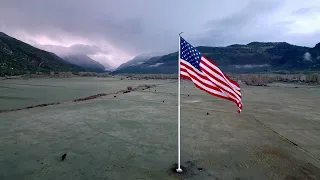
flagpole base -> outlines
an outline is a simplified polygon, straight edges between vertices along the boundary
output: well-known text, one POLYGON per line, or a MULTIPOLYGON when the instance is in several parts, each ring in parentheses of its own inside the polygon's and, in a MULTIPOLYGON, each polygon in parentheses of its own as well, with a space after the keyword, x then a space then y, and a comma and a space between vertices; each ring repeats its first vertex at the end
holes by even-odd
POLYGON ((178 173, 181 173, 183 171, 181 170, 183 169, 180 168, 176 169, 177 174, 178 173))

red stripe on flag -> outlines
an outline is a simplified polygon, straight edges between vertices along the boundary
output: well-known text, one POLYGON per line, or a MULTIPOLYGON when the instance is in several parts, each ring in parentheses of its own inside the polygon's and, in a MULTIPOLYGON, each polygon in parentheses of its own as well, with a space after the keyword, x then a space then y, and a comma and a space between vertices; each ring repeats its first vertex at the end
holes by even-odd
POLYGON ((234 96, 233 97, 238 99, 241 98, 241 94, 238 94, 239 92, 238 93, 231 87, 225 82, 220 80, 221 79, 217 78, 216 74, 215 74, 211 72, 209 71, 211 70, 206 70, 205 68, 201 68, 201 69, 208 78, 217 86, 222 90, 229 94, 230 96, 234 96))
POLYGON ((227 97, 228 97, 234 100, 234 102, 238 103, 240 100, 236 97, 227 93, 222 89, 217 86, 217 84, 213 83, 206 75, 199 71, 194 68, 193 66, 186 62, 185 64, 183 60, 182 62, 182 71, 185 68, 190 71, 194 73, 200 77, 196 77, 188 72, 187 70, 187 72, 191 78, 196 79, 208 88, 212 89, 213 90, 219 92, 214 94, 217 94, 218 96, 220 92, 220 97, 222 93, 223 94, 227 97))
POLYGON ((225 77, 225 75, 221 76, 223 74, 219 73, 222 71, 219 68, 214 66, 215 65, 210 63, 213 61, 209 61, 206 59, 201 59, 201 61, 200 65, 201 69, 208 78, 220 88, 231 96, 232 96, 238 100, 236 101, 241 101, 241 94, 237 89, 236 91, 235 86, 232 86, 225 77), (222 82, 224 83, 221 83, 222 82))
POLYGON ((207 61, 209 62, 209 63, 210 64, 206 63, 211 70, 216 73, 220 75, 219 76, 223 77, 228 83, 229 84, 232 86, 232 85, 236 87, 237 90, 240 90, 240 85, 236 82, 232 80, 220 70, 220 69, 213 61, 208 58, 204 56, 203 57, 206 61, 200 61, 203 63, 207 61))
POLYGON ((181 71, 186 72, 188 73, 190 78, 196 79, 204 85, 216 91, 218 91, 222 93, 220 89, 211 85, 212 84, 210 80, 204 75, 201 73, 200 73, 188 63, 182 63, 183 66, 181 67, 181 71), (196 76, 189 73, 188 70, 196 74, 199 77, 196 77, 196 76))
POLYGON ((180 77, 189 81, 192 81, 192 79, 188 76, 181 74, 180 77))
POLYGON ((231 97, 227 95, 223 92, 217 87, 214 87, 214 86, 207 83, 205 81, 211 82, 206 76, 202 74, 192 66, 188 63, 185 63, 182 59, 181 64, 181 72, 184 72, 181 76, 188 79, 191 79, 196 87, 210 94, 218 97, 221 98, 232 101, 237 104, 238 108, 239 106, 239 100, 236 98, 232 96, 231 97), (193 75, 192 72, 197 75, 198 76, 193 75))

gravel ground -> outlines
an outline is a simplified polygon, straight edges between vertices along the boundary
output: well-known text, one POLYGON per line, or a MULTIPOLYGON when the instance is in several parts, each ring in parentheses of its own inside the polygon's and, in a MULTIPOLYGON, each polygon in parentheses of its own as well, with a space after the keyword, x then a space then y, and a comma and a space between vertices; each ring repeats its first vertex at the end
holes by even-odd
MULTIPOLYGON (((181 158, 184 172, 180 174, 173 172, 177 161, 177 84, 166 81, 149 80, 150 85, 155 83, 162 84, 154 88, 136 91, 130 93, 107 96, 92 100, 30 109, 0 114, 0 179, 57 179, 62 180, 81 179, 227 179, 320 179, 320 115, 318 109, 320 93, 320 88, 259 87, 253 87, 242 85, 242 90, 244 105, 243 113, 237 114, 236 106, 230 102, 213 97, 195 88, 190 83, 182 82, 181 99, 182 103, 181 112, 181 158), (66 158, 62 161, 61 156, 66 153, 66 158)), ((120 90, 128 84, 135 85, 146 83, 143 81, 122 80, 115 90, 120 90)), ((82 80, 83 87, 87 83, 82 80)), ((76 81, 70 80, 71 84, 76 81)))

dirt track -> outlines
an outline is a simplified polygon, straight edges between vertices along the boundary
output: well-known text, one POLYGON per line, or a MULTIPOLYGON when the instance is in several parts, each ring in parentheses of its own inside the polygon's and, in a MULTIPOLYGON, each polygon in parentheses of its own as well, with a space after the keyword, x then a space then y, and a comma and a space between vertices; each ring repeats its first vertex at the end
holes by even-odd
MULTIPOLYGON (((0 113, 4 113, 16 111, 27 109, 35 108, 40 107, 44 107, 49 106, 62 104, 66 103, 77 102, 90 100, 105 96, 117 94, 122 93, 128 93, 136 90, 143 89, 149 89, 150 87, 143 86, 140 86, 133 88, 130 90, 122 90, 110 93, 101 93, 94 95, 82 98, 75 99, 71 101, 59 102, 49 103, 34 105, 20 108, 12 109, 8 109, 0 110, 0 113)), ((155 87, 155 85, 151 86, 154 87, 155 87)))

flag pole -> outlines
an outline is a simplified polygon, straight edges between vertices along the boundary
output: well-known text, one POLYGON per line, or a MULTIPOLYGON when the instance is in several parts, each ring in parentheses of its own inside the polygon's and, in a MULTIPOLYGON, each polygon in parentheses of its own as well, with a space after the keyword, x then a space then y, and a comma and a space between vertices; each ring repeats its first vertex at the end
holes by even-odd
POLYGON ((176 170, 179 173, 183 172, 182 171, 180 161, 180 35, 184 32, 180 32, 182 33, 179 33, 179 43, 178 60, 178 166, 176 170))

